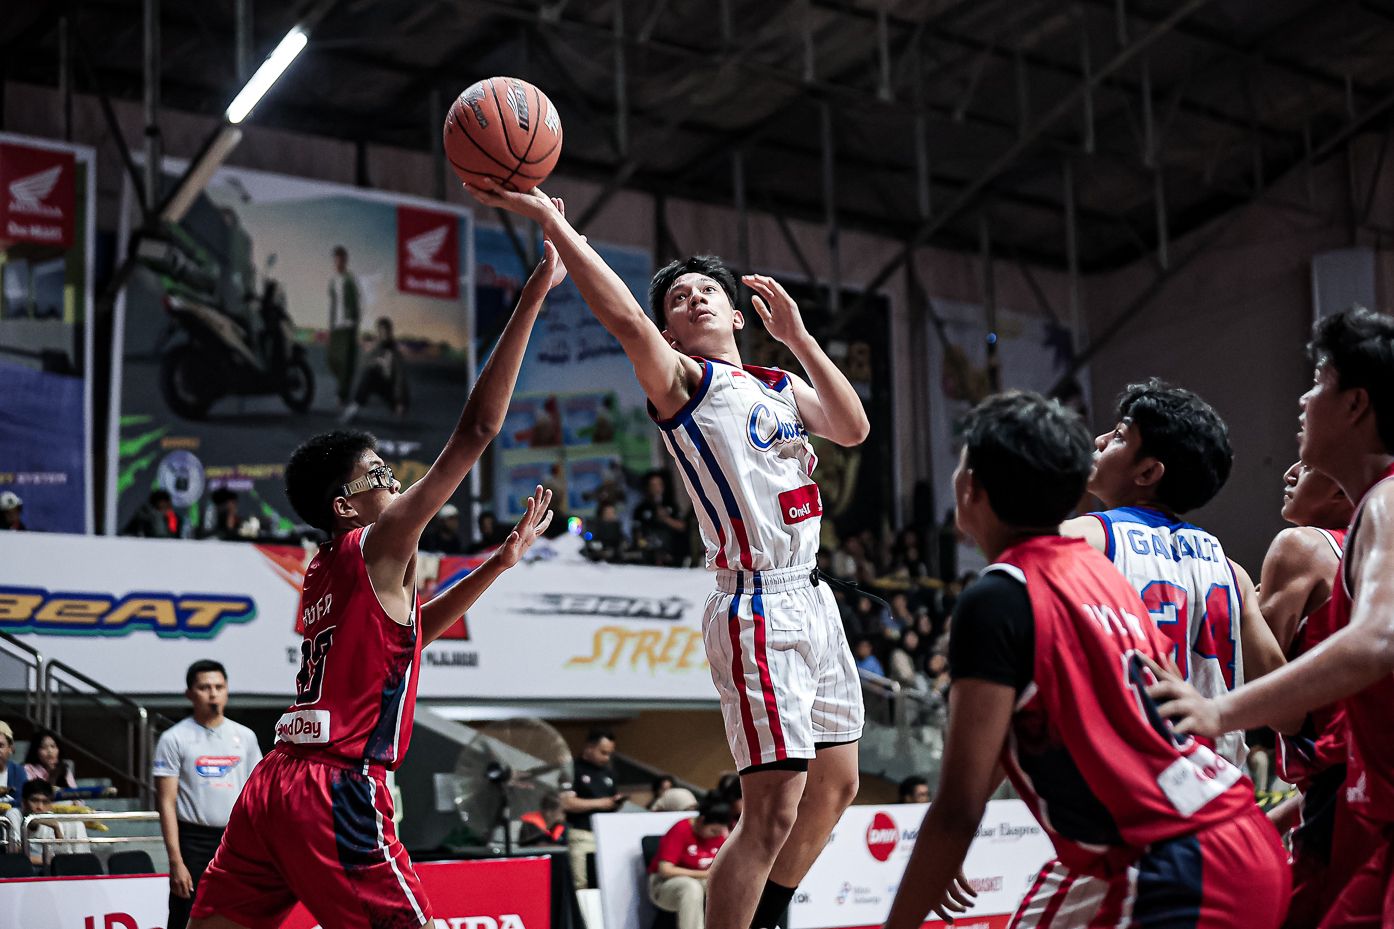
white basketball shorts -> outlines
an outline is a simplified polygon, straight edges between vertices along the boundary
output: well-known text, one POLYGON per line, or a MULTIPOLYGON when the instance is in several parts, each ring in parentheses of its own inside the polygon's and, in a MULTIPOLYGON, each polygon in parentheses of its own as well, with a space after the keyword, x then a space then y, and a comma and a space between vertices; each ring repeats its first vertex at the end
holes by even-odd
POLYGON ((859 677, 831 590, 826 583, 813 584, 813 565, 758 572, 717 570, 717 588, 707 600, 703 627, 706 652, 720 702, 730 748, 738 770, 780 762, 813 758, 817 747, 854 741, 862 735, 864 709, 859 677))

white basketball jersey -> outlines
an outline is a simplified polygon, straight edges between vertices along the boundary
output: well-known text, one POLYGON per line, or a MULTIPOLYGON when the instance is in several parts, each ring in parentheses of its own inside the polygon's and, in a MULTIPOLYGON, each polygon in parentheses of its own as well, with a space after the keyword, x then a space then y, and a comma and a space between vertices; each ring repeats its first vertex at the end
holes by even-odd
POLYGON ((822 509, 818 488, 811 475, 817 462, 797 408, 790 378, 781 370, 751 366, 739 368, 724 362, 698 359, 703 366, 703 379, 686 405, 671 419, 658 421, 666 448, 675 460, 694 507, 705 546, 707 569, 770 570, 813 563, 818 549, 822 509))
MULTIPOLYGON (((1214 698, 1244 683, 1240 630, 1241 612, 1237 579, 1218 539, 1204 530, 1149 508, 1125 507, 1090 514, 1101 520, 1107 536, 1106 554, 1135 588, 1159 629, 1173 644, 1173 657, 1182 674, 1203 696, 1214 698)), ((1238 767, 1247 755, 1242 733, 1227 733, 1217 741, 1216 751, 1238 767)))

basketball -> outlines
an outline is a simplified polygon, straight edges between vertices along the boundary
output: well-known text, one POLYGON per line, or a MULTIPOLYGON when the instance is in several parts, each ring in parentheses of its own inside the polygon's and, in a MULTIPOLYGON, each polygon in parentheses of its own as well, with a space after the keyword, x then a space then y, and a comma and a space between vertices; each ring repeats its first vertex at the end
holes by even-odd
POLYGON ((446 116, 443 133, 446 155, 458 176, 467 184, 487 177, 518 191, 527 191, 543 182, 555 167, 561 152, 563 132, 558 112, 546 95, 530 83, 513 77, 492 77, 472 84, 454 101, 446 116))

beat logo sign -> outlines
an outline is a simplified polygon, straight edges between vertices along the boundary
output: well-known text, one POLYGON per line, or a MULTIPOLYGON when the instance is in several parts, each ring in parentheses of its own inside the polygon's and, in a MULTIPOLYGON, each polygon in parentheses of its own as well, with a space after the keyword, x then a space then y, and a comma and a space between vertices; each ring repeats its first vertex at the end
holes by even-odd
POLYGON ((897 847, 899 835, 897 827, 893 819, 887 813, 877 811, 866 831, 866 840, 868 851, 875 860, 883 862, 889 859, 897 847))
POLYGON ((398 288, 402 293, 452 300, 459 298, 459 231, 460 221, 457 215, 399 205, 397 209, 397 266, 398 288))
POLYGON ((71 152, 0 143, 0 244, 24 242, 59 248, 71 247, 74 240, 76 159, 71 152))

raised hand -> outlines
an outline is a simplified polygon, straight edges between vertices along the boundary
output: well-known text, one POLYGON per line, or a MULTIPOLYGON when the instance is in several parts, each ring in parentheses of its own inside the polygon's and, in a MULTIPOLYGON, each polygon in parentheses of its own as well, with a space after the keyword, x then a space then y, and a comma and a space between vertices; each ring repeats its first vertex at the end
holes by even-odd
POLYGON ((557 209, 558 198, 549 198, 539 187, 526 192, 510 190, 491 178, 484 178, 476 182, 464 185, 467 192, 478 202, 488 207, 506 210, 541 223, 550 212, 557 209))
POLYGON ((809 337, 797 304, 778 282, 767 275, 743 275, 742 282, 756 293, 751 302, 771 336, 785 345, 809 337))
POLYGON ((549 509, 553 494, 551 490, 538 485, 525 504, 525 512, 513 530, 498 549, 496 555, 502 568, 509 568, 516 565, 533 543, 545 533, 553 518, 553 512, 549 509))

